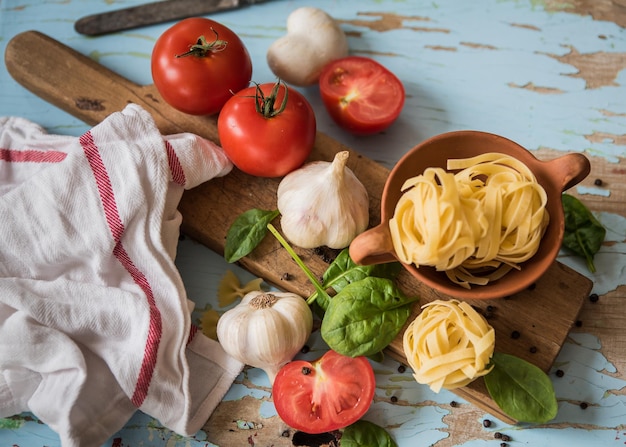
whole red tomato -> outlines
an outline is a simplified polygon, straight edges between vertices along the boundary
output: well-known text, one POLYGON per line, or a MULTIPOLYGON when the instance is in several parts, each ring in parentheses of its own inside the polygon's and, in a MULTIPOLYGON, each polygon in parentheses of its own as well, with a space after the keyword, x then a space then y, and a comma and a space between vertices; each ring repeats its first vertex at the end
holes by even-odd
POLYGON ((313 434, 326 432, 343 428, 359 420, 368 410, 372 402, 375 390, 375 376, 371 365, 365 357, 349 357, 330 350, 318 360, 311 362, 300 360, 292 361, 280 369, 274 381, 272 392, 274 404, 278 414, 285 423, 294 429, 313 434))
POLYGON ((303 95, 279 81, 275 84, 271 83, 262 84, 242 90, 231 97, 221 110, 217 121, 220 144, 234 165, 242 171, 255 176, 264 177, 280 177, 300 167, 311 153, 316 138, 316 119, 312 107, 303 95))
POLYGON ((404 104, 405 94, 403 84, 392 72, 376 61, 370 58, 354 56, 350 56, 330 62, 324 67, 320 76, 319 83, 320 91, 323 102, 330 115, 339 126, 355 134, 367 135, 380 132, 388 128, 398 117, 404 104))
POLYGON ((157 40, 153 49, 151 60, 151 68, 154 84, 165 101, 177 110, 194 115, 207 115, 217 113, 232 95, 232 93, 248 87, 252 73, 252 63, 248 51, 239 37, 227 27, 210 19, 193 17, 180 21, 165 31, 157 40))

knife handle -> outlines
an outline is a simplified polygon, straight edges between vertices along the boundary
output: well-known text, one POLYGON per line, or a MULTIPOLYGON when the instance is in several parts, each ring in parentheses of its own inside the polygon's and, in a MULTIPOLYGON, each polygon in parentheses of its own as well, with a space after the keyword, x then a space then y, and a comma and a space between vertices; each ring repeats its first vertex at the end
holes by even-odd
POLYGON ((25 31, 15 36, 8 42, 5 53, 5 63, 7 70, 16 81, 38 96, 90 125, 94 125, 100 122, 111 113, 122 110, 128 103, 135 103, 140 105, 151 113, 161 133, 170 134, 185 132, 192 132, 217 142, 218 136, 215 116, 194 116, 177 111, 163 100, 154 85, 141 86, 108 69, 86 56, 48 36, 37 31, 25 31))

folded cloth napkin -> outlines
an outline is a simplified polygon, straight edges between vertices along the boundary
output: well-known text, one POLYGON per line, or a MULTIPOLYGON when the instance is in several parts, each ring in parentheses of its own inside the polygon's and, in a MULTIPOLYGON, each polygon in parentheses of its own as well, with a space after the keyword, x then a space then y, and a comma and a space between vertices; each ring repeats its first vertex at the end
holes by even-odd
POLYGON ((190 312, 194 304, 188 300, 174 261, 181 217, 176 208, 184 190, 228 173, 233 167, 219 146, 190 133, 162 137, 149 113, 132 103, 78 138, 48 134, 37 124, 18 117, 0 118, 0 350, 0 418, 30 411, 58 433, 64 447, 99 446, 121 428, 137 409, 159 420, 163 425, 182 435, 192 435, 202 427, 243 367, 191 324, 190 312))

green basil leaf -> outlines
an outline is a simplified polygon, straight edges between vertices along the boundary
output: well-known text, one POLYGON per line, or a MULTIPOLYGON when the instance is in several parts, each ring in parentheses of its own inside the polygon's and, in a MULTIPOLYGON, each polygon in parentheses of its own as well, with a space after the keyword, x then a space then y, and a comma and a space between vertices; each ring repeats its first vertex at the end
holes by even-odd
POLYGON ((345 248, 337 257, 324 273, 323 278, 323 286, 327 288, 332 287, 337 293, 348 284, 365 278, 369 276, 384 278, 395 279, 402 268, 399 262, 391 263, 368 265, 357 265, 351 258, 349 254, 349 249, 345 248))
POLYGON ((593 261, 594 256, 600 249, 606 235, 606 230, 585 205, 578 199, 568 194, 562 194, 562 201, 565 217, 565 231, 562 245, 577 255, 585 259, 589 269, 593 274, 596 270, 593 261))
POLYGON ((548 375, 534 365, 515 356, 496 352, 492 358, 493 369, 484 378, 484 382, 491 397, 504 412, 511 417, 521 422, 536 423, 544 423, 554 418, 558 410, 558 405, 552 383, 548 375))
POLYGON ((348 284, 330 301, 321 325, 321 336, 330 348, 344 355, 353 357, 360 356, 370 356, 384 349, 397 335, 409 317, 412 303, 419 299, 415 297, 407 297, 395 284, 392 280, 385 278, 368 277, 361 280, 348 284))
POLYGON ((277 210, 271 210, 251 209, 238 216, 228 230, 225 243, 224 256, 227 262, 232 263, 242 258, 252 252, 261 242, 267 234, 267 224, 281 213, 277 210))
POLYGON ((363 420, 359 420, 345 428, 342 433, 341 442, 341 447, 370 447, 374 446, 379 447, 397 447, 397 444, 385 429, 371 422, 363 420))
MULTIPOLYGON (((370 276, 384 278, 395 279, 398 275, 402 268, 400 263, 396 262, 372 265, 359 265, 354 262, 349 255, 349 249, 347 248, 340 252, 324 273, 322 279, 322 286, 326 289, 331 288, 337 293, 341 291, 346 285, 363 279, 370 276)), ((327 297, 322 297, 315 292, 316 297, 315 301, 324 312, 328 306, 328 301, 327 297)))

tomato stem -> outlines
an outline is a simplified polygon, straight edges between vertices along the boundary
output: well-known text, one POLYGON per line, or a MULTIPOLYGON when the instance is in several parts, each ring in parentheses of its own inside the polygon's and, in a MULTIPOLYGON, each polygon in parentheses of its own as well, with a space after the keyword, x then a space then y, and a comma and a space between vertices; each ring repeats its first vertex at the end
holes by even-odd
POLYGON ((287 104, 288 96, 288 89, 286 85, 283 85, 285 92, 283 99, 279 108, 276 111, 275 106, 280 86, 283 82, 279 79, 268 96, 265 96, 262 91, 259 84, 256 84, 255 103, 256 111, 261 114, 266 118, 271 118, 276 116, 283 112, 287 104))
POLYGON ((190 46, 190 49, 186 52, 175 56, 177 58, 189 56, 204 57, 211 54, 222 51, 226 49, 228 42, 224 40, 220 40, 217 32, 212 27, 211 29, 215 35, 215 39, 211 42, 208 42, 204 35, 199 36, 195 44, 190 46))

